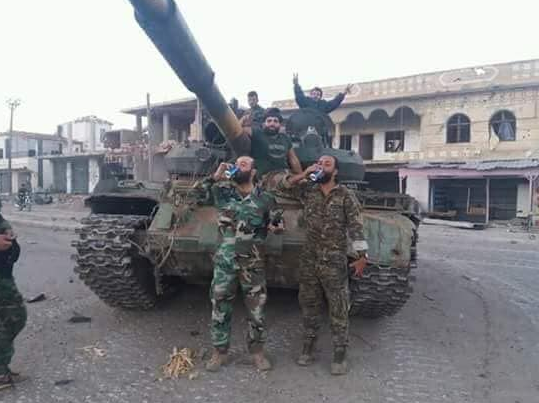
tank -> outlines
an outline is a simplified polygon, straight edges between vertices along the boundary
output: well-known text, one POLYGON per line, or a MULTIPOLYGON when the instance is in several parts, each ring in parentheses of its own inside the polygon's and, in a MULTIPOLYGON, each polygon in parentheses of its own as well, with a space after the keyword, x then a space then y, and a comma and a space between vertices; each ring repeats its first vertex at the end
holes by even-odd
MULTIPOLYGON (((86 200, 93 213, 83 221, 73 245, 76 249, 76 272, 88 287, 110 306, 132 309, 147 309, 153 307, 178 279, 187 284, 210 284, 213 270, 212 256, 219 243, 216 208, 205 203, 205 192, 199 181, 214 171, 219 163, 250 152, 250 138, 241 135, 242 130, 235 111, 228 105, 215 83, 215 76, 173 0, 130 0, 135 10, 136 19, 187 88, 198 96, 211 120, 205 129, 204 141, 177 144, 164 157, 170 180, 160 185, 129 181, 99 183, 98 189, 86 200)), ((296 152, 303 166, 311 164, 322 154, 334 155, 340 162, 340 181, 356 192, 364 208, 364 227, 369 246, 369 263, 361 278, 350 275, 351 314, 373 318, 395 314, 410 297, 417 224, 414 220, 410 199, 403 195, 379 194, 362 189, 364 167, 360 156, 353 152, 330 148, 329 117, 313 110, 303 109, 288 118, 286 128, 293 141, 296 152)), ((286 229, 281 235, 270 234, 265 242, 267 283, 269 287, 298 288, 299 251, 306 240, 302 217, 303 210, 299 201, 278 195, 278 202, 283 209, 286 229)))

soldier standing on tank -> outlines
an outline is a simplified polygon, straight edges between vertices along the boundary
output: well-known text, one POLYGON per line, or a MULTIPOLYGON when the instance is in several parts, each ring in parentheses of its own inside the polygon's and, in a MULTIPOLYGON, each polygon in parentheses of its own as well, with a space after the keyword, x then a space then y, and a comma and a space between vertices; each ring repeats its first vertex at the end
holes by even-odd
POLYGON ((0 214, 0 390, 8 388, 14 384, 23 380, 23 377, 12 371, 9 366, 14 353, 14 340, 26 324, 27 314, 23 299, 16 286, 13 276, 13 265, 18 260, 20 253, 20 248, 13 233, 12 229, 8 221, 0 214))
MULTIPOLYGON (((279 108, 268 108, 265 113, 263 127, 259 128, 254 127, 244 126, 244 135, 250 136, 251 140, 251 156, 256 162, 258 178, 262 179, 262 186, 266 189, 266 181, 264 177, 271 173, 275 173, 286 172, 290 170, 294 173, 300 173, 302 170, 300 162, 293 148, 292 142, 289 136, 281 131, 283 119, 279 108)), ((268 187, 273 189, 273 186, 268 187)))
POLYGON ((265 118, 265 109, 259 105, 259 100, 258 95, 256 91, 250 91, 247 95, 248 100, 248 104, 250 108, 247 112, 248 117, 249 115, 250 126, 254 128, 261 129, 263 125, 265 118))
POLYGON ((222 163, 210 179, 213 202, 219 210, 219 231, 222 238, 214 257, 214 269, 210 295, 212 304, 211 337, 214 349, 211 359, 205 364, 208 371, 216 371, 228 361, 233 303, 239 285, 244 295, 244 300, 248 314, 248 330, 247 339, 248 349, 258 370, 265 371, 271 369, 271 364, 264 354, 263 348, 266 338, 265 307, 267 296, 266 282, 263 257, 260 245, 265 240, 268 230, 277 230, 270 222, 275 212, 276 203, 273 196, 254 185, 255 171, 253 158, 246 156, 237 158, 235 165, 222 163))
POLYGON ((281 182, 279 189, 290 193, 299 199, 304 206, 304 217, 307 229, 307 238, 301 261, 299 285, 299 303, 302 311, 304 332, 302 353, 296 362, 303 367, 312 363, 315 343, 320 325, 324 296, 328 303, 333 345, 333 360, 331 366, 331 374, 338 375, 347 373, 346 352, 348 341, 349 315, 349 291, 348 287, 349 267, 360 277, 366 264, 368 245, 364 238, 361 208, 359 203, 352 191, 337 183, 338 161, 334 156, 321 156, 316 164, 309 167, 302 173, 289 177, 281 182), (348 239, 352 241, 354 252, 354 262, 348 266, 347 261, 348 239), (307 178, 315 172, 318 179, 314 182, 307 178))
POLYGON ((297 72, 293 77, 294 91, 297 105, 301 108, 310 108, 315 109, 323 113, 328 114, 338 108, 344 100, 346 95, 351 93, 352 84, 348 84, 343 92, 339 93, 336 97, 330 100, 326 100, 322 99, 323 95, 323 90, 319 87, 314 87, 310 92, 310 97, 307 97, 304 93, 299 83, 297 72))

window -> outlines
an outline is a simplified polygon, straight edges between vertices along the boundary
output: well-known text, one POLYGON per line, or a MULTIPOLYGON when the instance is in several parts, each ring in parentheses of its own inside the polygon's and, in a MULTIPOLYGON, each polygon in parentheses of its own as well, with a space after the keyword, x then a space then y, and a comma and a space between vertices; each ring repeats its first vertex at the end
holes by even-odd
POLYGON ((515 115, 511 112, 506 110, 502 110, 494 114, 491 119, 489 123, 489 129, 492 134, 493 131, 500 141, 516 141, 516 120, 515 115))
POLYGON ((462 114, 455 114, 448 120, 447 127, 447 143, 455 143, 470 142, 470 119, 466 115, 462 114))
POLYGON ((28 157, 35 157, 36 155, 36 150, 32 149, 29 149, 28 152, 28 157))
POLYGON ((341 135, 340 137, 340 141, 339 148, 345 150, 351 150, 352 146, 352 136, 350 135, 341 135))
POLYGON ((0 159, 3 159, 4 157, 4 150, 0 148, 0 159))
POLYGON ((405 131, 390 131, 385 133, 385 152, 389 153, 404 152, 404 147, 405 131))
POLYGON ((363 160, 367 160, 368 161, 373 159, 373 136, 374 135, 371 134, 367 135, 362 135, 360 136, 359 147, 359 153, 363 160))

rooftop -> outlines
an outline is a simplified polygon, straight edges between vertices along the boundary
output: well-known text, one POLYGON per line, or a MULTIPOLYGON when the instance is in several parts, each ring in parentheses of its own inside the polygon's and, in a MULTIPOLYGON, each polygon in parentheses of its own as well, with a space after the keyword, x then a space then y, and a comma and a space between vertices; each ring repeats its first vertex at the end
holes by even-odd
MULTIPOLYGON (((345 99, 343 105, 349 105, 395 99, 425 97, 438 95, 486 90, 496 90, 506 88, 513 88, 539 86, 539 59, 530 60, 463 68, 374 81, 353 83, 352 92, 345 99)), ((343 90, 347 83, 335 86, 323 87, 324 98, 331 98, 343 90)), ((297 108, 294 98, 274 102, 273 105, 285 110, 297 108)))
MULTIPOLYGON (((24 138, 37 139, 56 141, 61 141, 67 143, 67 139, 56 134, 50 134, 38 133, 22 131, 14 131, 13 130, 12 135, 24 138)), ((1 132, 0 136, 8 136, 11 134, 8 132, 1 132)))
POLYGON ((539 159, 520 159, 518 160, 501 160, 479 161, 457 162, 421 162, 408 164, 407 168, 412 169, 452 169, 465 170, 488 171, 499 169, 518 169, 539 168, 539 159))

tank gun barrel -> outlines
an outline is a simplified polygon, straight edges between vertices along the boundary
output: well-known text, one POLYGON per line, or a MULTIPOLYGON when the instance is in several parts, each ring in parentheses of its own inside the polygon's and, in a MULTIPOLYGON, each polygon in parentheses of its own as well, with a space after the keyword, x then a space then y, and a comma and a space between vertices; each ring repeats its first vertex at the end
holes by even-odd
POLYGON ((215 83, 215 75, 193 36, 174 0, 129 0, 135 10, 135 16, 138 23, 150 38, 154 44, 186 87, 198 97, 237 155, 249 154, 250 150, 250 141, 246 137, 241 135, 242 128, 236 116, 229 106, 215 83))

